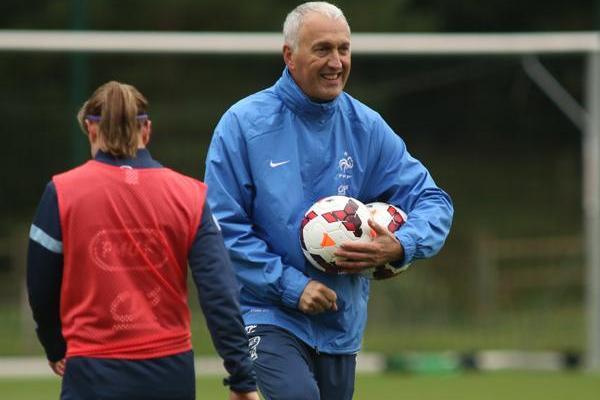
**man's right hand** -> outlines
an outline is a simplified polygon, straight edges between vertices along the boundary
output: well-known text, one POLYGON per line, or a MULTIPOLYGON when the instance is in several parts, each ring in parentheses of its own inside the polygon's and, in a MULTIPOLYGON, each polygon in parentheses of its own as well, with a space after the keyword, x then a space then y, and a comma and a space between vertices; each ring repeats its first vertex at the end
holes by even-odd
POLYGON ((334 311, 338 310, 336 302, 337 300, 337 296, 335 292, 323 284, 314 280, 310 280, 306 286, 299 300, 299 309, 303 312, 309 314, 317 314, 329 310, 334 311))

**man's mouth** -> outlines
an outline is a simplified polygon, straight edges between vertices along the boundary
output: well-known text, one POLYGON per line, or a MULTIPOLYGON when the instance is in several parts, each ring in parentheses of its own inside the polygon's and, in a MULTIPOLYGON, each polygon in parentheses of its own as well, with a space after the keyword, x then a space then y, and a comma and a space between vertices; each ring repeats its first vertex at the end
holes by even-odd
POLYGON ((340 72, 336 73, 327 73, 321 74, 322 77, 327 80, 333 81, 337 80, 341 77, 342 73, 340 72))

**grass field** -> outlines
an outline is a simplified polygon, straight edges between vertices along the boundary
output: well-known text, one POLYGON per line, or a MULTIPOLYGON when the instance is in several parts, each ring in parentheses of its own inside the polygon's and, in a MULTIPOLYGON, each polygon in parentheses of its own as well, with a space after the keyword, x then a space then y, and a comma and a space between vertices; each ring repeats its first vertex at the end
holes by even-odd
MULTIPOLYGON (((395 374, 373 375, 359 375, 357 379, 354 400, 481 400, 597 400, 600 395, 600 376, 581 373, 559 373, 503 372, 501 373, 479 373, 440 375, 407 375, 395 374)), ((57 400, 60 387, 59 379, 0 379, 0 399, 5 400, 57 400)), ((197 399, 227 399, 227 391, 221 384, 221 378, 212 377, 197 379, 197 399)))

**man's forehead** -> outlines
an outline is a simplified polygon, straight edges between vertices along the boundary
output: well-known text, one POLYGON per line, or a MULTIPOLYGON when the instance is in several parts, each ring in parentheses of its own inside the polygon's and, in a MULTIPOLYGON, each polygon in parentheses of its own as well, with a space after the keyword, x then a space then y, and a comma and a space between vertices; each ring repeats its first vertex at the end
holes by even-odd
POLYGON ((348 25, 343 18, 339 18, 335 19, 328 16, 313 12, 305 16, 300 32, 300 41, 307 41, 311 44, 318 42, 333 42, 337 43, 342 42, 350 43, 350 33, 348 25))
POLYGON ((322 37, 314 38, 309 44, 310 46, 329 45, 342 46, 346 45, 350 45, 350 38, 349 36, 347 37, 341 37, 337 38, 331 37, 322 37))

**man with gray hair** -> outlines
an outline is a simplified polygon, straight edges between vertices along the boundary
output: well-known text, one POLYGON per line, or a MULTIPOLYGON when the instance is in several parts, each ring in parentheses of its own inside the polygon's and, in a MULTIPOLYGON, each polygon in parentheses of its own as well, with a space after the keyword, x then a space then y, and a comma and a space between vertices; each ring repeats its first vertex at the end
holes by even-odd
POLYGON ((296 7, 287 17, 284 24, 283 58, 286 65, 282 76, 273 86, 239 101, 224 114, 215 130, 207 157, 205 181, 208 185, 208 202, 219 222, 240 286, 240 302, 259 388, 266 399, 305 400, 349 400, 353 396, 356 355, 360 349, 367 317, 369 282, 361 273, 364 269, 389 263, 400 267, 421 258, 431 257, 440 250, 450 229, 453 209, 449 196, 437 186, 424 166, 409 154, 404 143, 377 113, 343 91, 350 72, 351 60, 350 29, 342 10, 326 2, 309 2, 296 7), (406 223, 394 233, 370 220, 368 225, 376 234, 372 242, 365 243, 344 243, 336 252, 336 267, 341 274, 326 273, 312 267, 304 258, 299 238, 300 224, 304 213, 316 200, 332 195, 352 196, 365 203, 381 201, 396 205, 409 213, 406 223))

